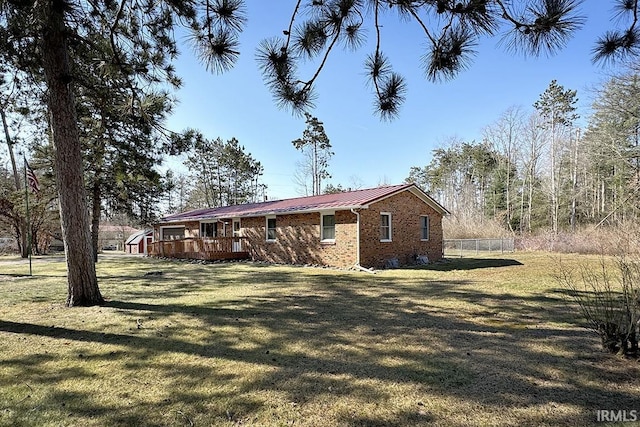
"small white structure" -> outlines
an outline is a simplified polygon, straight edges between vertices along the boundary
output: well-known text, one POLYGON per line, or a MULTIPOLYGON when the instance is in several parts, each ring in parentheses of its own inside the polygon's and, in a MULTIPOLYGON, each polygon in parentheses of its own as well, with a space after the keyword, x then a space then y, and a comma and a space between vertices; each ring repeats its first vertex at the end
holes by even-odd
POLYGON ((133 234, 126 240, 125 245, 125 252, 131 254, 148 254, 151 244, 153 237, 153 230, 143 230, 133 234))

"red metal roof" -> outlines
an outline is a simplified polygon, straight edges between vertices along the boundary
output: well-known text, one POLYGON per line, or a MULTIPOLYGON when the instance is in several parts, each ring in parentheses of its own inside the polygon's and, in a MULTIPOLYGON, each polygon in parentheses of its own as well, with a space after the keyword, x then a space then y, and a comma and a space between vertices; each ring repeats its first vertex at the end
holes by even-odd
POLYGON ((415 193, 419 191, 419 196, 437 210, 444 214, 447 213, 446 209, 433 200, 414 184, 401 184, 339 193, 279 200, 215 208, 199 209, 167 216, 161 219, 161 222, 174 222, 194 220, 202 220, 223 218, 248 217, 293 213, 312 212, 324 210, 330 210, 358 208, 363 208, 376 201, 408 189, 415 193))

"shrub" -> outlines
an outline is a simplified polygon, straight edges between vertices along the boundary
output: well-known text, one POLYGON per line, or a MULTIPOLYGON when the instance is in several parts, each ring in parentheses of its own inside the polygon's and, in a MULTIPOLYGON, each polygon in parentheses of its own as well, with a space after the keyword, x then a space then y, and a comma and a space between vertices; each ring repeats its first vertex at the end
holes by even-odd
POLYGON ((615 255, 620 253, 635 254, 640 254, 640 230, 638 225, 628 223, 615 227, 604 227, 590 226, 584 227, 574 232, 560 232, 556 234, 549 230, 541 230, 533 234, 525 235, 518 238, 518 249, 523 250, 545 251, 561 253, 597 254, 615 255))
POLYGON ((603 348, 609 352, 632 356, 638 356, 638 339, 640 335, 640 305, 638 289, 638 282, 640 278, 640 261, 636 259, 630 259, 624 255, 617 255, 613 261, 607 261, 603 256, 597 269, 589 265, 581 264, 576 269, 561 263, 556 277, 560 284, 568 290, 570 296, 578 305, 582 314, 587 322, 587 326, 600 336, 603 348))

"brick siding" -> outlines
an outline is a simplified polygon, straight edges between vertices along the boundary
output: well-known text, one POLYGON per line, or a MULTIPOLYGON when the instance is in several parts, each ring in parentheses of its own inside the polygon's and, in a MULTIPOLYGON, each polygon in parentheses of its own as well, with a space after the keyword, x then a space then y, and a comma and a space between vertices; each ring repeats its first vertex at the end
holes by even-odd
MULTIPOLYGON (((368 209, 360 210, 361 231, 360 264, 366 267, 383 268, 389 259, 397 259, 400 266, 414 264, 417 256, 427 256, 430 262, 442 259, 442 216, 416 196, 409 192, 403 192, 371 205, 368 209), (380 242, 380 212, 391 212, 392 242, 380 242), (421 216, 429 216, 429 239, 425 241, 421 240, 421 216)), ((248 238, 254 259, 280 263, 329 265, 337 267, 351 267, 357 262, 356 215, 349 211, 336 211, 336 235, 335 244, 325 244, 320 242, 320 213, 285 215, 276 216, 277 239, 273 242, 266 242, 266 217, 242 218, 242 235, 248 238)))
POLYGON ((381 268, 385 266, 387 259, 397 259, 400 265, 409 265, 414 263, 416 255, 427 255, 430 262, 440 260, 442 256, 442 216, 412 193, 405 191, 370 205, 369 209, 360 210, 361 222, 361 265, 371 267, 381 268), (380 242, 380 229, 381 221, 380 216, 382 212, 391 213, 391 242, 380 242), (429 216, 429 240, 421 241, 421 216, 429 216))
POLYGON ((349 211, 335 211, 335 243, 321 243, 320 231, 321 213, 311 213, 276 216, 276 241, 266 241, 266 217, 242 218, 241 222, 242 236, 248 239, 252 257, 257 260, 278 263, 329 265, 344 268, 353 266, 356 262, 356 216, 349 211))

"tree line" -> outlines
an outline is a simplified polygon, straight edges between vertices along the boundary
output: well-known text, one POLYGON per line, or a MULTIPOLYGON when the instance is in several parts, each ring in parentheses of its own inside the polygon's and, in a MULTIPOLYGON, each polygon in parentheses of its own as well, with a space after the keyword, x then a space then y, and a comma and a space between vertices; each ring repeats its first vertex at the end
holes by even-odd
POLYGON ((590 114, 580 128, 576 111, 577 91, 566 89, 554 79, 528 111, 521 107, 511 107, 483 130, 483 138, 479 141, 451 140, 448 146, 434 150, 429 165, 411 167, 407 181, 416 182, 434 195, 453 212, 453 220, 458 223, 479 224, 492 219, 513 233, 524 234, 544 230, 553 232, 572 231, 585 226, 621 226, 638 220, 640 195, 640 77, 637 66, 630 68, 611 78, 596 91, 590 114))
POLYGON ((189 169, 188 173, 174 172, 171 168, 165 173, 165 180, 167 187, 164 196, 164 206, 160 208, 167 213, 174 213, 191 209, 208 208, 258 202, 265 200, 267 187, 262 181, 264 170, 263 165, 246 150, 235 137, 224 142, 221 137, 211 140, 199 136, 187 153, 184 165, 189 169))

